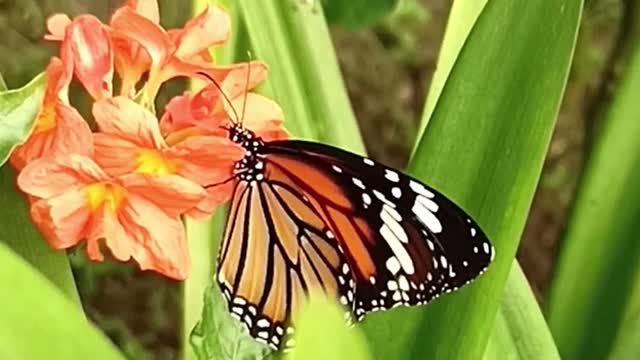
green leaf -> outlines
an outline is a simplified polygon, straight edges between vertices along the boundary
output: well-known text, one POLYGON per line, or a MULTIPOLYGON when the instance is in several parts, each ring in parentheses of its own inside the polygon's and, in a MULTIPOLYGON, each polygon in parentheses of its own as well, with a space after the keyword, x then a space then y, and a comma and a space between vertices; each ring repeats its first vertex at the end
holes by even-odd
POLYGON ((269 348, 254 341, 242 324, 228 315, 226 302, 215 283, 206 288, 204 299, 204 307, 202 315, 202 320, 198 322, 191 335, 191 342, 198 359, 203 360, 215 359, 234 360, 241 360, 268 359, 271 352, 269 348))
POLYGON ((495 359, 532 360, 542 359, 549 360, 560 359, 559 354, 547 325, 537 304, 532 291, 518 263, 514 260, 502 297, 502 301, 490 340, 484 355, 484 359, 489 360, 495 359))
POLYGON ((7 245, 31 264, 72 300, 80 306, 80 301, 70 268, 66 252, 53 249, 35 228, 30 219, 26 198, 17 191, 15 170, 8 166, 2 166, 0 170, 0 216, 0 241, 7 245))
POLYGON ((0 242, 0 294, 0 330, 0 358, 8 360, 29 359, 49 359, 53 357, 60 359, 125 359, 118 352, 113 344, 93 326, 87 322, 80 309, 26 262, 0 242))
POLYGON ((640 358, 640 269, 637 269, 634 282, 634 288, 630 297, 630 301, 627 303, 622 323, 617 332, 616 340, 608 359, 613 360, 634 360, 640 358))
POLYGON ((418 146, 410 167, 414 174, 451 198, 469 212, 482 226, 497 249, 497 257, 485 275, 473 284, 450 296, 444 296, 428 307, 376 314, 365 325, 376 354, 381 358, 476 359, 483 356, 501 300, 504 285, 510 270, 539 177, 568 73, 582 6, 580 0, 543 1, 512 0, 494 0, 488 2, 461 51, 445 85, 424 135, 418 146))
POLYGON ((287 360, 323 360, 327 359, 338 360, 366 360, 371 359, 364 336, 358 328, 347 328, 344 319, 344 310, 333 301, 322 296, 312 298, 312 299, 296 320, 297 325, 295 341, 296 346, 287 360))
MULTIPOLYGON (((515 260, 505 287, 499 312, 489 343, 484 355, 486 360, 507 357, 515 359, 557 359, 559 355, 550 333, 537 302, 519 265, 515 260)), ((486 3, 486 0, 472 2, 454 2, 449 17, 443 43, 441 47, 435 73, 432 80, 424 110, 422 128, 424 130, 436 104, 446 80, 452 68, 462 46, 486 3)))
POLYGON ((400 0, 353 0, 349 1, 339 0, 311 0, 314 1, 321 1, 327 21, 331 24, 338 24, 352 29, 364 27, 375 24, 391 12, 392 12, 400 0))
MULTIPOLYGON (((640 125, 637 116, 639 111, 638 96, 640 89, 640 27, 629 40, 631 47, 629 61, 599 128, 577 193, 573 212, 569 220, 548 299, 548 318, 550 326, 564 359, 602 359, 608 356, 616 339, 624 316, 625 306, 630 300, 640 266, 640 240, 637 226, 640 213, 640 125)), ((635 21, 640 13, 636 5, 635 21)))
POLYGON ((0 166, 6 162, 14 148, 24 142, 30 133, 35 121, 36 116, 44 95, 45 79, 43 72, 22 88, 14 90, 10 90, 0 93, 0 166))

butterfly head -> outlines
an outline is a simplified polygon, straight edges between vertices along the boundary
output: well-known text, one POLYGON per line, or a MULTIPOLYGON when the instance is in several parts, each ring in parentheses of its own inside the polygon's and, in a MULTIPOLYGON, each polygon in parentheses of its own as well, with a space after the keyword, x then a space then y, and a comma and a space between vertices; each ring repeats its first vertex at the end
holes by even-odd
POLYGON ((235 164, 235 170, 237 175, 240 179, 249 181, 254 180, 260 181, 264 178, 263 173, 263 163, 262 159, 258 157, 261 148, 264 144, 261 138, 252 131, 237 125, 228 128, 229 134, 229 139, 235 143, 241 146, 245 149, 245 156, 235 164))

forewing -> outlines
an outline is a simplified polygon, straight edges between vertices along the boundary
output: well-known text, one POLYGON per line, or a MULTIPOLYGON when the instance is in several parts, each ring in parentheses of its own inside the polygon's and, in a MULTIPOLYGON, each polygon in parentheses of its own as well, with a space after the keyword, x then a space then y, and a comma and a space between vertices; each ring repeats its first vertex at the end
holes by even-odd
POLYGON ((494 257, 494 249, 477 223, 459 207, 440 193, 417 180, 371 160, 330 146, 302 141, 267 142, 267 159, 289 174, 301 188, 318 203, 314 206, 322 215, 344 251, 356 279, 354 313, 359 320, 368 312, 403 305, 423 304, 443 293, 451 292, 468 283, 484 271, 494 257))

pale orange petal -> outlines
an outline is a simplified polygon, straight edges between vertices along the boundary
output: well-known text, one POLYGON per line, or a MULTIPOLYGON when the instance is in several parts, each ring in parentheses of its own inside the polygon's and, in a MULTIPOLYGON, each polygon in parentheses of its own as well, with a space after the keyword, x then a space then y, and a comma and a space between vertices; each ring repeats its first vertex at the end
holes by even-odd
POLYGON ((198 136, 189 138, 175 145, 164 153, 173 159, 176 159, 179 165, 178 174, 203 186, 209 185, 227 180, 233 175, 233 169, 235 162, 241 160, 245 153, 245 150, 225 137, 205 136, 198 136))
POLYGON ((185 214, 197 220, 204 220, 211 216, 215 210, 230 199, 234 188, 234 182, 230 181, 213 187, 207 188, 207 197, 203 200, 195 207, 185 214))
POLYGON ((154 23, 158 24, 160 16, 159 13, 159 9, 157 0, 128 0, 126 5, 132 8, 137 12, 154 23))
POLYGON ((219 7, 210 5, 201 14, 187 22, 181 32, 176 35, 175 42, 178 47, 174 55, 187 59, 207 49, 211 46, 218 45, 228 40, 230 34, 231 24, 229 15, 219 7))
POLYGON ((63 41, 65 34, 65 30, 70 23, 71 23, 71 19, 65 14, 60 13, 56 13, 47 18, 46 23, 47 29, 49 33, 44 35, 45 40, 59 41, 63 41))
POLYGON ((114 177, 134 172, 138 166, 137 161, 139 146, 131 141, 119 137, 114 135, 103 133, 94 133, 95 151, 94 157, 96 162, 103 168, 106 173, 114 177))
POLYGON ((73 20, 70 26, 67 27, 65 42, 70 41, 74 64, 74 69, 77 77, 94 99, 111 96, 112 92, 113 62, 113 55, 111 45, 108 34, 103 25, 97 18, 91 15, 81 15, 73 20))
POLYGON ((156 117, 150 112, 132 100, 121 96, 105 99, 98 101, 94 104, 92 112, 96 121, 102 132, 120 137, 135 143, 143 147, 161 149, 166 148, 166 144, 160 133, 160 131, 156 117))
POLYGON ((156 205, 171 217, 176 217, 195 206, 204 198, 206 194, 203 188, 197 184, 183 177, 176 175, 164 175, 160 176, 136 174, 124 175, 120 178, 124 187, 131 193, 145 198, 156 205))
POLYGON ((132 255, 142 269, 154 270, 172 278, 183 280, 189 275, 191 266, 183 223, 176 217, 171 217, 146 198, 131 194, 127 204, 119 218, 124 228, 134 240, 135 244, 132 255))
POLYGON ((137 12, 129 7, 122 7, 115 12, 111 20, 111 25, 114 30, 121 35, 134 40, 141 44, 148 52, 155 66, 161 66, 172 52, 173 54, 174 46, 165 30, 157 24, 137 12))
POLYGON ((46 199, 42 199, 34 202, 31 208, 31 215, 34 223, 53 247, 57 249, 64 249, 76 245, 85 235, 85 230, 89 217, 89 211, 86 206, 86 197, 81 187, 73 186, 75 187, 68 187, 65 192, 60 194, 46 199))
POLYGON ((48 198, 62 193, 77 186, 90 184, 111 179, 91 158, 75 154, 71 154, 63 156, 41 158, 30 163, 20 172, 17 181, 19 188, 26 193, 41 198, 48 198))

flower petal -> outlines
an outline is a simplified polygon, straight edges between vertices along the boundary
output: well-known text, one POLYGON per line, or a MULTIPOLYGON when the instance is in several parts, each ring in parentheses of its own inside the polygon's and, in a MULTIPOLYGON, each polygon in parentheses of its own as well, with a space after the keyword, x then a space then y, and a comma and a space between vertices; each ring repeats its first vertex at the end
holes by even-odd
POLYGON ((129 7, 123 7, 115 11, 110 23, 115 32, 121 35, 136 41, 142 45, 147 51, 151 58, 154 66, 161 66, 166 60, 169 55, 173 52, 174 46, 165 30, 157 24, 137 12, 129 7))
POLYGON ((159 13, 159 9, 157 0, 128 0, 127 5, 141 15, 148 19, 154 23, 158 24, 160 16, 159 13))
POLYGON ((151 60, 146 50, 137 42, 112 31, 111 41, 114 52, 114 60, 115 68, 122 82, 121 87, 120 94, 132 98, 135 94, 135 87, 138 82, 144 73, 149 70, 151 64, 151 60))
POLYGON ((44 35, 45 40, 58 41, 62 41, 65 36, 65 31, 67 27, 71 23, 71 19, 65 14, 57 13, 50 16, 46 21, 46 26, 49 33, 44 35))
POLYGON ((214 45, 218 45, 228 40, 230 35, 231 23, 228 13, 216 6, 210 5, 198 16, 188 21, 180 32, 176 33, 175 40, 177 47, 175 54, 177 56, 186 59, 196 55, 214 45))
POLYGON ((166 144, 160 133, 158 122, 153 114, 140 105, 125 97, 117 96, 119 97, 103 99, 94 103, 92 112, 96 121, 102 132, 114 135, 137 144, 143 147, 159 149, 166 148, 166 144))
POLYGON ((200 185, 205 186, 221 182, 227 180, 233 176, 233 169, 236 161, 241 160, 245 154, 245 150, 225 137, 207 136, 197 136, 188 138, 183 141, 178 143, 166 151, 167 156, 177 160, 179 167, 178 174, 195 182, 200 185))
POLYGON ((279 105, 274 101, 264 96, 253 93, 247 93, 246 98, 240 97, 236 97, 233 101, 233 106, 237 109, 245 109, 244 117, 242 122, 245 127, 255 132, 257 136, 261 137, 266 141, 280 140, 287 139, 289 136, 282 126, 284 115, 279 105))
POLYGON ((182 95, 175 96, 166 104, 164 112, 159 124, 162 134, 167 135, 172 132, 180 130, 194 125, 195 121, 193 118, 190 105, 191 101, 191 96, 189 92, 186 92, 182 95))
POLYGON ((128 203, 119 219, 123 226, 134 240, 132 244, 132 255, 142 269, 150 269, 176 279, 183 280, 188 276, 191 266, 183 224, 178 218, 169 216, 146 198, 131 194, 128 203))
POLYGON ((31 208, 31 215, 34 223, 53 247, 57 249, 64 249, 76 245, 85 235, 86 226, 89 219, 90 212, 86 206, 86 198, 81 187, 76 187, 67 188, 65 192, 47 199, 41 199, 34 202, 31 208))
POLYGON ((111 96, 112 92, 113 62, 113 55, 108 34, 103 25, 96 17, 89 15, 81 15, 73 20, 70 26, 67 27, 66 32, 65 42, 70 41, 75 73, 77 77, 94 99, 111 96))
POLYGON ((114 135, 103 133, 93 133, 95 145, 95 153, 94 157, 97 164, 108 174, 115 177, 134 172, 138 166, 137 161, 139 145, 129 140, 114 135))
POLYGON ((86 237, 87 242, 87 246, 86 250, 89 258, 95 261, 103 261, 104 257, 100 249, 100 241, 104 241, 116 259, 124 262, 129 260, 133 252, 133 248, 137 245, 134 240, 125 230, 118 217, 109 207, 103 204, 97 209, 93 213, 87 228, 88 233, 86 237))
POLYGON ((206 194, 203 188, 197 184, 181 176, 175 175, 166 175, 160 176, 132 174, 121 177, 122 184, 127 189, 129 193, 145 198, 156 205, 171 217, 177 217, 195 206, 204 198, 206 194))
POLYGON ((11 163, 16 169, 20 170, 31 161, 38 159, 44 156, 57 156, 74 153, 89 156, 93 154, 93 142, 90 129, 77 110, 57 100, 53 105, 54 109, 48 109, 52 105, 46 104, 41 110, 36 121, 36 125, 33 132, 24 144, 18 147, 13 153, 11 157, 11 163), (39 127, 42 121, 53 122, 51 125, 45 125, 40 131, 39 127), (47 120, 40 119, 41 117, 51 117, 47 120))
POLYGON ((196 220, 204 220, 211 216, 216 209, 231 198, 234 187, 234 183, 232 181, 212 187, 206 189, 208 195, 199 204, 188 212, 185 214, 196 220))
POLYGON ((36 160, 28 164, 20 173, 17 179, 17 183, 19 188, 26 193, 41 198, 49 198, 60 194, 77 186, 86 185, 101 181, 106 181, 110 180, 107 174, 91 159, 85 156, 74 154, 70 154, 65 156, 47 157, 36 160))

